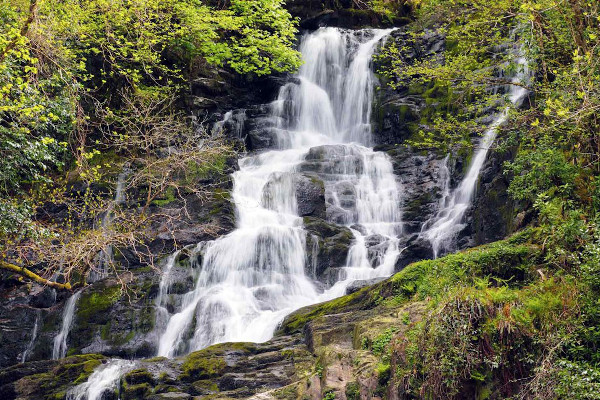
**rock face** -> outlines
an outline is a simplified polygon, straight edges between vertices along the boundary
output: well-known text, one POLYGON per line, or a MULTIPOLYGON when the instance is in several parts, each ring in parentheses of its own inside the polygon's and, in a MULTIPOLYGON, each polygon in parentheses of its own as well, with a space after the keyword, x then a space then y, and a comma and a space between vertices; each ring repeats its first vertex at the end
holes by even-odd
POLYGON ((357 6, 357 2, 350 0, 289 0, 287 3, 287 8, 293 16, 301 18, 301 28, 312 30, 322 26, 333 26, 356 29, 367 27, 399 26, 408 22, 411 11, 410 6, 403 2, 397 2, 394 12, 397 16, 392 20, 374 12, 357 6))
MULTIPOLYGON (((183 359, 148 362, 149 376, 128 377, 124 398, 186 398, 220 392, 230 397, 243 398, 260 391, 281 389, 288 399, 305 394, 310 398, 319 398, 327 387, 347 396, 348 390, 375 391, 378 378, 368 374, 353 382, 354 362, 364 355, 363 364, 372 362, 353 338, 353 328, 368 331, 369 324, 381 323, 372 319, 370 306, 345 309, 341 315, 323 317, 296 329, 284 324, 285 335, 263 345, 227 345, 183 359), (334 353, 340 358, 318 377, 313 351, 326 345, 335 346, 335 352, 321 355, 331 362, 334 353), (300 375, 310 377, 310 384, 292 385, 300 375), (204 363, 203 358, 215 361, 215 365, 204 363)), ((445 154, 416 151, 404 145, 418 127, 422 112, 436 95, 401 85, 392 90, 381 77, 380 90, 376 90, 372 124, 375 150, 388 154, 402 188, 402 216, 405 236, 399 246, 403 250, 396 265, 397 271, 412 262, 433 257, 431 246, 419 236, 422 225, 437 212, 444 188, 443 170, 445 154)), ((104 279, 85 288, 79 301, 68 341, 70 353, 96 353, 127 358, 151 357, 156 351, 156 298, 161 275, 133 249, 120 249, 118 260, 131 270, 123 279, 130 289, 121 293, 121 281, 104 279)), ((297 206, 306 231, 307 273, 326 286, 336 280, 354 240, 352 232, 344 223, 356 200, 353 186, 343 181, 331 186, 342 207, 326 203, 325 181, 350 164, 360 173, 360 163, 357 154, 340 154, 348 149, 333 145, 312 148, 297 171, 290 174, 296 193, 297 206)), ((257 152, 284 146, 290 134, 280 130, 271 116, 271 101, 276 98, 278 88, 291 77, 240 78, 224 70, 205 68, 191 84, 186 103, 190 113, 199 121, 206 119, 220 133, 246 151, 257 152)), ((27 376, 60 370, 67 362, 38 361, 51 358, 53 340, 60 328, 65 299, 51 290, 4 280, 0 300, 0 368, 18 364, 31 341, 37 320, 39 327, 25 366, 0 372, 0 398, 39 398, 39 393, 21 381, 27 376)), ((186 197, 185 208, 178 201, 160 209, 174 218, 160 220, 148 228, 150 258, 215 238, 231 231, 235 225, 235 207, 230 201, 231 180, 198 183, 212 186, 216 193, 209 202, 186 197)), ((460 248, 505 237, 515 226, 515 205, 509 201, 506 192, 507 180, 501 173, 502 162, 511 155, 492 152, 484 167, 477 195, 467 216, 469 223, 458 238, 460 248)), ((302 28, 312 29, 324 24, 348 27, 382 26, 381 20, 371 13, 353 9, 352 1, 289 0, 287 5, 293 14, 302 18, 302 28)), ((200 260, 188 260, 184 251, 172 273, 174 282, 167 307, 172 307, 194 285, 190 265, 200 260)), ((408 59, 444 57, 445 39, 432 32, 408 49, 408 59)), ((450 163, 450 187, 456 187, 466 168, 465 161, 454 156, 450 163)), ((380 237, 367 237, 369 254, 373 256, 379 251, 380 237)), ((409 34, 397 29, 390 39, 404 45, 409 34)), ((363 286, 375 282, 358 282, 349 288, 349 293, 359 294, 363 286)), ((382 310, 385 323, 396 323, 398 318, 382 310)), ((55 205, 47 211, 64 218, 64 210, 55 205)), ((228 160, 227 173, 235 171, 236 159, 228 160)), ((74 192, 86 189, 74 187, 74 192)))

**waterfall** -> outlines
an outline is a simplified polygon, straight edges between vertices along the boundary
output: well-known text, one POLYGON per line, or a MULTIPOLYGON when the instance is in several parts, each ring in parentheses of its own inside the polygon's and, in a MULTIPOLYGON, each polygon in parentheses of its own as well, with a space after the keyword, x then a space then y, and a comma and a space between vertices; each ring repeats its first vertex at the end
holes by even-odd
POLYGON ((22 354, 21 359, 21 363, 24 363, 32 352, 34 348, 36 338, 38 333, 39 325, 41 317, 41 310, 36 310, 36 316, 33 329, 31 338, 26 348, 22 354))
POLYGON ((103 394, 109 390, 113 390, 117 389, 122 375, 134 368, 136 364, 134 362, 116 359, 114 359, 96 369, 89 377, 87 381, 71 389, 67 393, 66 400, 102 400, 103 394))
POLYGON ((161 279, 159 283, 159 292, 155 301, 156 309, 156 321, 155 325, 156 329, 155 332, 162 334, 169 320, 169 315, 167 307, 167 299, 172 283, 172 279, 171 272, 179 257, 181 251, 177 251, 168 257, 163 268, 161 279))
MULTIPOLYGON (((424 226, 421 235, 431 243, 434 257, 437 258, 441 253, 451 250, 456 236, 465 226, 464 217, 472 201, 477 185, 478 178, 490 148, 496 137, 499 127, 507 121, 511 107, 519 107, 527 96, 528 90, 520 85, 529 77, 526 58, 518 57, 517 62, 519 70, 512 80, 513 85, 508 85, 508 99, 511 105, 505 107, 496 117, 484 134, 475 153, 465 176, 457 188, 450 192, 446 191, 442 199, 442 206, 433 219, 427 222, 424 226)), ((445 167, 449 178, 448 161, 448 156, 445 161, 445 167)))
POLYGON ((78 291, 67 300, 63 313, 63 319, 60 331, 54 339, 53 344, 52 359, 64 358, 68 349, 67 344, 67 340, 72 324, 76 308, 76 304, 82 292, 78 291))
MULTIPOLYGON (((391 275, 399 252, 397 235, 401 232, 400 191, 388 157, 367 147, 371 142, 370 118, 374 80, 370 67, 372 54, 391 30, 346 31, 334 28, 322 28, 303 37, 300 48, 305 60, 295 80, 281 87, 278 99, 273 102, 271 120, 276 122, 278 149, 250 155, 239 161, 239 170, 233 174, 232 198, 236 208, 236 229, 227 235, 198 246, 201 261, 194 268, 196 276, 195 288, 184 296, 177 311, 170 316, 159 342, 158 355, 170 357, 225 341, 245 341, 260 342, 268 340, 284 316, 301 307, 344 294, 345 289, 353 280, 391 275), (309 261, 306 252, 306 235, 296 200, 295 174, 300 173, 309 159, 317 162, 315 156, 328 166, 318 173, 325 183, 327 207, 337 211, 342 221, 337 221, 351 227, 355 237, 346 266, 342 270, 338 282, 323 293, 305 272, 314 268, 314 259, 309 261), (370 253, 366 243, 375 241, 379 250, 370 253)), ((230 113, 216 129, 232 118, 230 113)))

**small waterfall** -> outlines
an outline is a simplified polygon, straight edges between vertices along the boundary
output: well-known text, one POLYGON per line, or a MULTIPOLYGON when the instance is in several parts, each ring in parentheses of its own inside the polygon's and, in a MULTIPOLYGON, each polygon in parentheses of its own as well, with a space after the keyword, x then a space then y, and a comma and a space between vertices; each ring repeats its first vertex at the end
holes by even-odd
POLYGON ((31 338, 26 348, 22 354, 21 359, 21 363, 23 363, 27 361, 27 359, 33 351, 38 332, 40 320, 41 320, 41 310, 37 309, 39 310, 36 310, 36 318, 35 320, 31 338))
POLYGON ((161 279, 159 283, 159 292, 155 301, 156 307, 156 331, 162 334, 169 319, 169 313, 167 307, 168 294, 172 284, 172 279, 171 272, 179 257, 181 251, 177 251, 168 257, 163 268, 161 279))
MULTIPOLYGON (((395 261, 399 253, 397 236, 401 231, 399 206, 400 195, 389 158, 367 147, 371 141, 370 118, 374 80, 370 67, 371 57, 377 46, 390 30, 345 31, 334 28, 323 28, 302 38, 300 49, 305 61, 295 80, 281 87, 278 99, 270 106, 280 149, 248 156, 239 161, 239 170, 233 174, 234 185, 232 199, 236 205, 237 227, 230 234, 202 245, 202 261, 195 269, 197 276, 194 290, 184 295, 181 306, 169 319, 159 343, 158 355, 170 357, 217 343, 229 341, 245 341, 260 342, 268 340, 283 317, 298 308, 343 294, 347 285, 358 277, 386 276, 392 273, 395 261), (345 217, 343 223, 354 227, 355 241, 341 282, 321 294, 304 268, 315 270, 316 259, 308 260, 306 253, 306 232, 298 214, 294 174, 301 172, 303 162, 319 152, 331 169, 318 175, 324 178, 328 206, 337 207, 345 217), (366 241, 379 237, 381 250, 377 256, 369 257, 366 241)), ((232 119, 232 115, 227 115, 217 129, 232 119)))
MULTIPOLYGON (((503 109, 488 128, 484 134, 475 153, 465 176, 457 188, 450 192, 446 192, 442 200, 442 207, 433 219, 427 222, 424 226, 421 235, 431 243, 433 250, 434 258, 437 258, 440 254, 451 250, 456 236, 465 226, 464 217, 472 201, 477 185, 478 178, 487 156, 488 152, 496 137, 499 127, 507 121, 511 107, 510 105, 503 109)), ((520 70, 512 79, 513 85, 508 85, 508 98, 513 107, 520 107, 528 93, 527 89, 518 85, 526 81, 529 76, 526 59, 521 57, 516 60, 520 70)), ((447 169, 448 156, 444 167, 447 169)))
POLYGON ((114 359, 96 369, 89 377, 87 381, 71 389, 67 393, 66 400, 102 400, 104 394, 109 390, 113 391, 117 389, 122 375, 135 367, 135 362, 116 359, 114 359))
POLYGON ((241 138, 243 133, 244 125, 246 118, 245 110, 237 110, 235 111, 229 111, 224 115, 222 120, 215 123, 212 128, 212 133, 217 134, 221 133, 226 127, 230 128, 237 138, 241 138))
POLYGON ((63 313, 63 319, 61 329, 55 338, 53 344, 52 359, 56 360, 65 357, 68 348, 67 344, 67 340, 73 321, 76 309, 76 305, 82 291, 78 291, 67 300, 63 313))

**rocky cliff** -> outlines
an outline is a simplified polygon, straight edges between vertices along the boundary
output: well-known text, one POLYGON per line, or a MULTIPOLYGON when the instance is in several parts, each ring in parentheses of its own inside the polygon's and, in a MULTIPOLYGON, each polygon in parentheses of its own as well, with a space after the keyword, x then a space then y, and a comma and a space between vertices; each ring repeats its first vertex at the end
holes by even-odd
MULTIPOLYGON (((157 348, 155 300, 159 289, 160 272, 128 249, 121 249, 129 271, 118 280, 109 277, 82 288, 69 337, 67 358, 50 362, 53 342, 62 325, 66 294, 32 284, 2 280, 1 304, 0 394, 3 399, 64 398, 65 390, 73 383, 84 382, 92 371, 111 357, 139 359, 134 369, 125 374, 120 389, 122 399, 153 398, 248 398, 258 393, 267 393, 255 398, 378 398, 387 393, 388 398, 402 398, 402 385, 390 375, 390 368, 400 363, 403 354, 395 346, 384 368, 379 365, 391 342, 400 346, 410 327, 422 320, 427 308, 426 297, 407 300, 430 271, 451 261, 411 264, 408 271, 365 289, 359 288, 374 282, 357 282, 348 296, 295 313, 284 322, 275 338, 265 344, 222 344, 176 359, 151 359, 157 348), (426 267, 420 277, 409 275, 426 267)), ((406 236, 396 272, 416 261, 432 258, 431 247, 418 236, 423 223, 435 215, 444 189, 444 168, 449 167, 451 186, 456 186, 468 163, 457 154, 444 154, 414 150, 404 142, 411 137, 431 99, 432 93, 407 87, 389 88, 383 76, 378 84, 372 118, 375 149, 389 154, 402 188, 402 216, 406 236)), ((191 83, 185 103, 190 115, 221 132, 243 152, 258 152, 278 146, 275 123, 269 116, 270 102, 276 98, 279 87, 293 77, 241 78, 225 70, 204 70, 191 83)), ((306 244, 311 276, 324 285, 330 284, 346 260, 353 238, 338 209, 326 203, 324 181, 332 170, 337 148, 330 146, 312 149, 293 177, 299 211, 308 234, 306 244)), ((149 227, 149 256, 160 257, 180 248, 173 272, 172 304, 194 285, 189 269, 201 255, 190 251, 196 244, 230 232, 235 224, 234 208, 230 201, 231 183, 226 176, 236 169, 236 159, 229 159, 223 176, 214 176, 197 183, 210 186, 217 195, 210 202, 186 201, 181 218, 149 227), (199 227, 212 226, 210 232, 199 227)), ((503 238, 517 228, 515 205, 506 200, 507 179, 501 174, 501 164, 512 155, 495 151, 487 160, 473 205, 467 214, 468 223, 457 242, 459 250, 503 238)), ((386 20, 372 12, 354 9, 350 1, 294 1, 288 1, 289 10, 302 19, 301 27, 308 30, 327 25, 347 28, 402 25, 409 10, 400 11, 398 20, 386 20)), ((434 31, 412 47, 411 58, 431 57, 443 60, 446 39, 434 31)), ((497 255, 525 265, 535 251, 525 246, 519 254, 497 255)), ((404 45, 407 33, 401 28, 393 32, 388 40, 404 45)), ((379 237, 368 237, 368 249, 374 255, 378 254, 379 237)), ((352 191, 340 189, 345 201, 354 202, 352 191)), ((473 394, 471 383, 465 383, 464 393, 473 394)), ((128 201, 133 208, 136 194, 129 193, 128 201)), ((174 213, 183 206, 179 200, 173 204, 174 213)), ((486 248, 475 253, 484 256, 490 250, 486 248)), ((497 268, 489 262, 481 268, 497 268)))

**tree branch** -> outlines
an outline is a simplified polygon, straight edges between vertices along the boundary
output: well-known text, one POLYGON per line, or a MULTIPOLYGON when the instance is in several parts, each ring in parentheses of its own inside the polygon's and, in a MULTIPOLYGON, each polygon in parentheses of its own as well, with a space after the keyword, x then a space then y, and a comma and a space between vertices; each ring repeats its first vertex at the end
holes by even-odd
POLYGON ((31 24, 32 24, 35 18, 36 9, 38 5, 38 0, 31 0, 29 10, 29 14, 22 27, 18 36, 17 36, 10 42, 8 44, 3 50, 0 54, 0 63, 4 62, 6 57, 14 48, 17 44, 20 37, 24 37, 27 33, 31 24))
POLYGON ((48 280, 23 267, 20 267, 16 265, 0 260, 0 268, 14 272, 18 274, 34 281, 40 284, 45 285, 61 290, 71 290, 72 288, 70 283, 68 282, 64 284, 59 283, 48 280))

